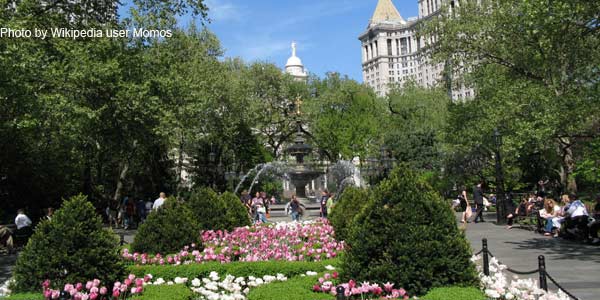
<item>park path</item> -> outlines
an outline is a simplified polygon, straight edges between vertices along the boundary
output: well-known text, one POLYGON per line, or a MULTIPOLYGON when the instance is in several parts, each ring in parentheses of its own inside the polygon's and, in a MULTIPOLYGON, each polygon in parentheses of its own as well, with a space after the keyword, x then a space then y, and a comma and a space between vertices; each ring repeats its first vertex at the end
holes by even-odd
MULTIPOLYGON (((559 238, 551 238, 523 229, 515 228, 508 230, 503 226, 498 226, 492 223, 495 219, 495 214, 487 214, 486 223, 468 224, 465 231, 474 252, 478 252, 482 247, 482 239, 487 237, 489 250, 504 264, 516 270, 525 271, 536 269, 539 255, 544 255, 546 260, 546 270, 560 284, 575 296, 582 300, 600 300, 600 246, 588 245, 559 238)), ((549 288, 556 290, 555 286, 548 280, 549 288)), ((537 280, 537 275, 533 275, 537 280)))

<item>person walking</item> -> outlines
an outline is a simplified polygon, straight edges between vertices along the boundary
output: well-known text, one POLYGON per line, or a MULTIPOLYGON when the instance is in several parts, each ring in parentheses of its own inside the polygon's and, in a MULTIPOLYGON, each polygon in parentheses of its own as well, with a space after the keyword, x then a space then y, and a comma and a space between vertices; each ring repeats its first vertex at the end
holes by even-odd
POLYGON ((139 225, 145 221, 147 214, 146 209, 146 205, 144 201, 140 197, 136 203, 136 208, 135 208, 138 220, 137 221, 137 227, 139 227, 139 225))
POLYGON ((331 193, 326 203, 326 214, 327 216, 331 214, 333 207, 334 209, 335 203, 335 193, 331 193))
POLYGON ((255 213, 254 218, 253 218, 256 223, 260 222, 263 223, 267 223, 266 214, 266 209, 264 204, 264 200, 261 196, 260 192, 256 192, 256 196, 252 200, 252 204, 253 212, 255 213))
POLYGON ((461 223, 470 223, 469 218, 470 218, 472 214, 472 210, 470 204, 468 200, 466 188, 463 186, 461 186, 461 191, 458 196, 459 204, 463 212, 461 216, 461 223))
POLYGON ((328 214, 327 213, 327 202, 329 198, 329 194, 327 189, 326 189, 322 191, 322 193, 320 201, 320 216, 323 218, 327 218, 328 214))
POLYGON ((483 219, 483 212, 485 207, 484 204, 484 198, 482 186, 483 182, 479 181, 477 185, 474 187, 473 192, 473 196, 476 207, 476 212, 473 221, 475 222, 473 223, 484 222, 486 221, 483 219))
POLYGON ((305 208, 303 204, 299 202, 299 201, 296 196, 297 195, 292 195, 289 206, 291 213, 292 221, 300 221, 302 215, 305 208))
POLYGON ((164 203, 166 199, 166 194, 163 192, 162 191, 159 195, 159 198, 156 199, 153 204, 152 209, 155 210, 159 209, 164 203))

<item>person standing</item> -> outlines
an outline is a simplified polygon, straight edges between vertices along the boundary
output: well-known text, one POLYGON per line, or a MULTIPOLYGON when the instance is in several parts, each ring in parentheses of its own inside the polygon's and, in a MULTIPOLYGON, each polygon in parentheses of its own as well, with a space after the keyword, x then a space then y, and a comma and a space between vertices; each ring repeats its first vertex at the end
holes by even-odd
POLYGON ((461 186, 461 191, 457 197, 459 201, 461 209, 463 212, 461 218, 461 223, 470 223, 469 218, 471 217, 472 213, 471 207, 469 202, 468 200, 466 188, 463 186, 461 186))
POLYGON ((136 211, 138 219, 138 224, 137 226, 145 221, 147 213, 146 210, 146 205, 144 201, 140 197, 136 203, 136 211))
POLYGON ((292 221, 300 221, 304 205, 300 203, 296 196, 297 195, 292 195, 289 206, 291 211, 291 212, 292 221))
POLYGON ((335 204, 334 197, 335 199, 335 194, 333 193, 331 193, 326 203, 326 214, 327 216, 331 214, 333 207, 334 209, 335 204))
POLYGON ((53 215, 54 211, 52 207, 48 207, 50 208, 47 208, 47 212, 44 218, 42 219, 47 220, 51 220, 53 215))
POLYGON ((162 191, 159 195, 159 198, 156 199, 153 204, 152 209, 154 210, 158 210, 164 203, 166 199, 166 194, 163 192, 162 191))
POLYGON ((252 199, 252 206, 253 210, 255 213, 255 217, 253 218, 255 222, 260 222, 265 223, 267 222, 266 215, 266 209, 264 204, 264 200, 261 196, 260 192, 256 192, 256 197, 252 199))
POLYGON ((326 189, 322 191, 322 193, 320 201, 320 214, 322 218, 327 218, 328 214, 327 213, 327 202, 329 198, 329 194, 327 190, 326 189))
POLYGON ((15 224, 17 228, 16 232, 15 237, 19 245, 25 245, 27 241, 32 234, 33 233, 32 228, 32 222, 30 218, 26 216, 23 209, 19 209, 17 212, 17 215, 15 219, 15 224))
POLYGON ((473 196, 476 207, 476 212, 473 221, 475 222, 473 223, 484 222, 486 221, 483 219, 483 212, 485 207, 484 204, 484 198, 482 186, 483 181, 479 181, 477 185, 474 187, 473 192, 473 196))

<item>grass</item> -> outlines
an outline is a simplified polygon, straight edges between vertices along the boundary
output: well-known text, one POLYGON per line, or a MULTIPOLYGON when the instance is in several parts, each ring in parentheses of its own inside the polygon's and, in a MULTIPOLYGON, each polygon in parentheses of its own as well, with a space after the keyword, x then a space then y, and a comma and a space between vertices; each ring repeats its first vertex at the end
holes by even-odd
POLYGON ((284 282, 276 282, 261 286, 250 290, 248 296, 248 300, 308 300, 335 299, 335 297, 329 294, 321 293, 316 293, 312 291, 312 287, 317 282, 318 276, 304 276, 306 277, 296 276, 297 277, 291 278, 284 282))
POLYGON ((487 299, 483 293, 478 289, 474 287, 443 287, 433 289, 423 297, 422 296, 421 300, 485 300, 487 299))

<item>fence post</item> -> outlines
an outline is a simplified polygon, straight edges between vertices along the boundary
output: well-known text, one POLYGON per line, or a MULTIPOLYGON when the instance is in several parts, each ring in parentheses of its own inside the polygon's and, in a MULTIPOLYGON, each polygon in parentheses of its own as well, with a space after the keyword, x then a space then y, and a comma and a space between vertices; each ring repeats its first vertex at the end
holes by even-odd
POLYGON ((483 262, 483 269, 485 276, 489 276, 490 275, 489 270, 489 266, 488 247, 487 238, 483 238, 482 240, 482 244, 483 262))
POLYGON ((542 289, 546 291, 548 291, 547 280, 546 275, 545 258, 542 254, 538 257, 539 275, 539 283, 540 289, 542 289))
POLYGON ((120 233, 120 244, 122 247, 125 243, 124 234, 122 233, 120 233))
POLYGON ((345 294, 345 289, 344 287, 340 285, 341 286, 337 286, 336 291, 336 300, 344 300, 346 299, 345 294))

